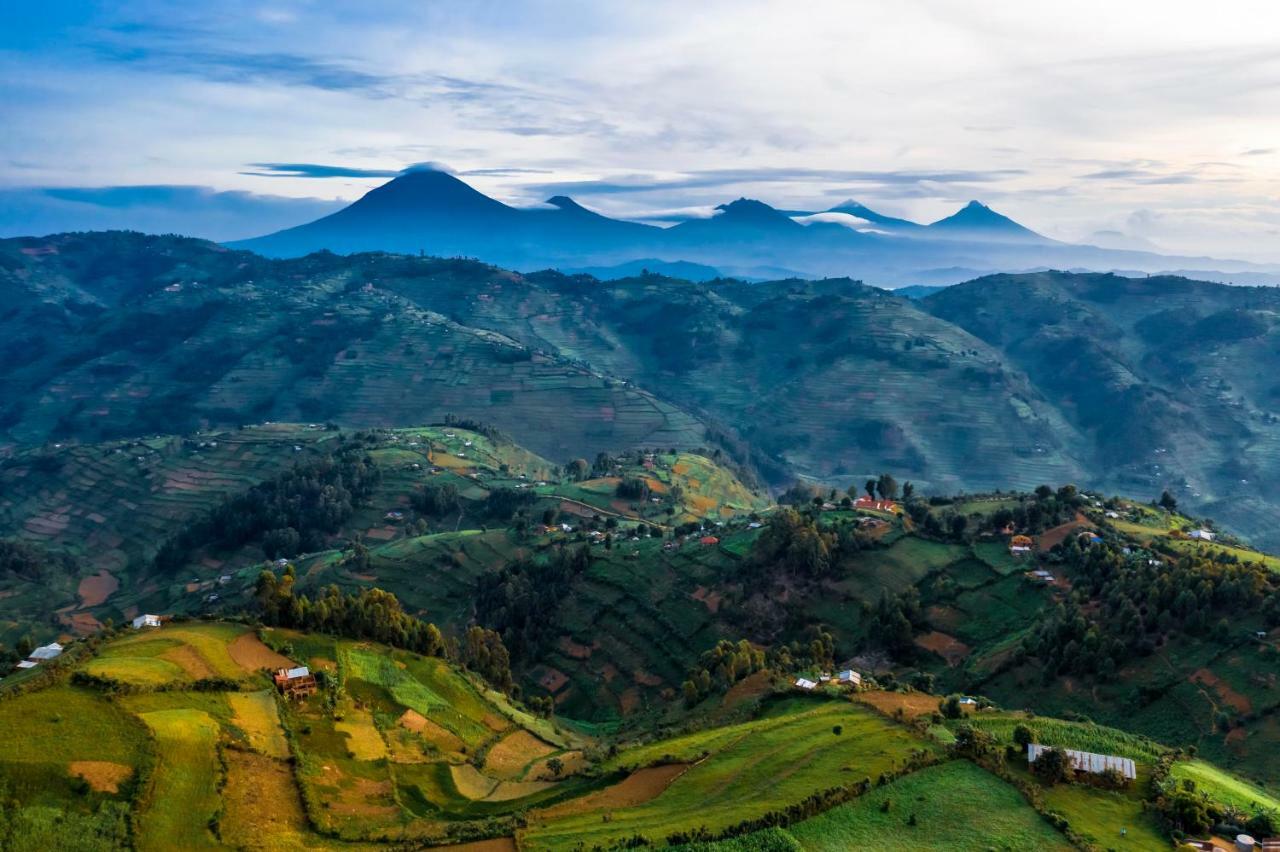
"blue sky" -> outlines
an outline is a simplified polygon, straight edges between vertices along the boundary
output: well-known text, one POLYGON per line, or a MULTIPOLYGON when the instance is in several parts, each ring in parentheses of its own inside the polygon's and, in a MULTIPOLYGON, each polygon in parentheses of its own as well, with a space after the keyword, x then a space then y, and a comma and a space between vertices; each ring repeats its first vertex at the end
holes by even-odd
POLYGON ((890 214, 931 221, 975 197, 1050 236, 1280 262, 1280 9, 1272 2, 1221 0, 1212 9, 1182 0, 963 3, 956 0, 765 2, 384 2, 49 2, 0 4, 0 235, 109 226, 184 231, 221 240, 252 235, 320 216, 414 163, 441 163, 489 194, 520 205, 563 192, 607 214, 656 221, 704 214, 716 204, 746 194, 788 209, 820 209, 851 197, 890 214))

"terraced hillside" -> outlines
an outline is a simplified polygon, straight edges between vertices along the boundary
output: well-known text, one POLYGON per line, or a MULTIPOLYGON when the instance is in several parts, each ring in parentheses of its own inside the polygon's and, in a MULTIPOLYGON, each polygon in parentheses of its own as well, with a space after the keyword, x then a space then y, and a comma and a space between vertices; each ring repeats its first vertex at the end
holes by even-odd
POLYGON ((713 699, 719 721, 692 721, 676 734, 647 731, 613 738, 561 717, 543 718, 444 659, 331 636, 216 622, 175 622, 75 646, 49 668, 0 681, 0 721, 9 735, 0 745, 0 781, 6 792, 0 836, 5 848, 182 849, 382 849, 473 842, 457 849, 556 850, 690 844, 689 849, 843 849, 901 834, 923 849, 1166 849, 1172 820, 1196 818, 1171 801, 1180 796, 1219 819, 1254 819, 1276 800, 1219 768, 1117 730, 977 706, 944 720, 937 697, 911 690, 826 688, 800 695, 779 671, 756 693, 713 699), (1053 783, 1031 772, 1014 738, 1028 736, 1045 745, 1110 753, 1134 759, 1138 778, 1116 790, 1089 783, 1053 783), (266 675, 275 666, 306 664, 318 683, 314 693, 285 697, 266 675))
MULTIPOLYGON (((10 571, 0 575, 0 641, 12 641, 33 627, 42 636, 97 630, 108 618, 118 624, 144 611, 196 612, 239 604, 265 556, 260 540, 230 543, 213 538, 192 543, 178 563, 157 567, 155 559, 166 543, 228 502, 296 470, 311 470, 336 453, 356 452, 378 472, 377 484, 322 538, 335 548, 360 539, 373 549, 373 568, 351 568, 339 549, 305 561, 310 577, 365 584, 383 574, 410 602, 421 600, 422 565, 434 556, 466 566, 465 555, 480 546, 475 570, 498 568, 533 548, 566 537, 559 524, 576 526, 585 521, 667 530, 683 524, 718 523, 768 507, 768 499, 709 458, 693 453, 659 450, 599 458, 580 475, 517 446, 498 433, 442 426, 346 433, 326 425, 276 423, 225 431, 93 444, 59 444, 15 453, 0 463, 0 539, 14 538, 60 560, 39 572, 10 571), (643 493, 621 499, 617 488, 624 480, 643 484, 643 493), (507 528, 515 513, 526 519, 521 532, 507 528), (421 498, 427 493, 450 495, 428 506, 421 498), (394 565, 412 565, 410 574, 397 574, 394 565)), ((444 590, 455 589, 454 624, 470 619, 474 575, 445 577, 423 606, 439 607, 444 590)))
POLYGON ((197 241, 127 234, 65 235, 46 242, 7 240, 0 249, 6 298, 0 378, 0 427, 12 442, 35 444, 64 437, 87 439, 189 431, 269 420, 335 421, 363 426, 396 426, 441 419, 447 414, 477 418, 516 435, 537 452, 556 457, 639 446, 699 446, 705 430, 695 419, 650 395, 554 355, 532 351, 496 332, 464 326, 372 286, 339 258, 318 256, 283 265, 197 241))

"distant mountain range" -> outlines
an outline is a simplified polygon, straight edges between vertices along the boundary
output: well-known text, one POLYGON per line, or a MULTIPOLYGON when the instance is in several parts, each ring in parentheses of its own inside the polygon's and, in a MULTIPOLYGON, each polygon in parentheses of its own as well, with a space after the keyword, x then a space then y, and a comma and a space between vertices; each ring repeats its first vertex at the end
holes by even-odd
POLYGON ((974 200, 952 215, 927 225, 882 214, 854 200, 817 212, 782 211, 758 200, 742 198, 719 206, 712 217, 691 219, 666 228, 610 218, 586 209, 567 196, 555 196, 539 207, 517 208, 487 196, 445 171, 412 170, 373 190, 344 209, 307 224, 230 245, 272 257, 295 257, 322 250, 345 254, 366 251, 474 257, 496 265, 528 271, 543 269, 606 271, 614 267, 622 274, 666 264, 695 264, 700 272, 687 277, 703 279, 724 275, 748 279, 851 277, 879 286, 948 285, 993 272, 1057 269, 1150 273, 1178 269, 1203 270, 1201 277, 1238 283, 1275 284, 1280 266, 1260 266, 1238 261, 1185 257, 1061 242, 1047 238, 974 200))

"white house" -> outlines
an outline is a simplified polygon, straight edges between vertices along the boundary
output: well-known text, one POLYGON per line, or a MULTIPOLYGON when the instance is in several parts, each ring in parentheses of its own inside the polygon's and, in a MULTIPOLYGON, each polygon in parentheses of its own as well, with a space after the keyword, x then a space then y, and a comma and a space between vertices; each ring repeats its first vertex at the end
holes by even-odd
MULTIPOLYGON (((1067 757, 1075 771, 1100 774, 1110 769, 1117 770, 1127 781, 1136 779, 1136 766, 1132 759, 1117 756, 1092 753, 1069 749, 1060 749, 1067 757)), ((1031 742, 1027 747, 1028 762, 1033 763, 1045 752, 1053 747, 1031 742)))
POLYGON ((158 615, 150 614, 145 614, 137 617, 132 620, 132 629, 153 628, 159 628, 161 625, 161 620, 158 615))
POLYGON ((60 656, 64 649, 61 644, 55 642, 48 645, 39 647, 32 651, 28 658, 34 660, 49 660, 60 656))
POLYGON ((23 660, 18 663, 16 667, 19 669, 28 669, 36 667, 39 664, 35 661, 29 660, 23 660))
POLYGON ((1213 541, 1216 537, 1216 533, 1206 529, 1197 529, 1192 531, 1188 534, 1190 538, 1206 541, 1213 541))
POLYGON ((816 688, 817 683, 802 677, 796 680, 795 686, 801 689, 810 690, 816 688))
POLYGON ((852 670, 845 670, 838 673, 837 680, 841 685, 847 685, 860 686, 861 682, 861 677, 859 673, 852 670))

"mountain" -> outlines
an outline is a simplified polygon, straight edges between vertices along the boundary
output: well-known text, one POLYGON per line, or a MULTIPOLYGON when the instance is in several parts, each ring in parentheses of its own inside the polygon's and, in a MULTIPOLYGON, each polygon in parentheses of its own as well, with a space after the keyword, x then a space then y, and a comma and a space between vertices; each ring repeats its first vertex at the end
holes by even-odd
POLYGON ((951 215, 928 225, 929 232, 950 239, 966 239, 978 241, 1009 242, 1046 241, 1042 236, 977 201, 970 201, 965 207, 951 215))
POLYGON ((613 219, 588 210, 568 197, 556 196, 537 207, 515 208, 483 195, 449 173, 420 168, 397 177, 337 213, 298 227, 229 245, 273 257, 296 257, 323 249, 344 254, 369 250, 472 258, 518 270, 606 268, 648 259, 702 264, 748 279, 774 278, 785 268, 800 277, 851 277, 885 287, 924 283, 951 284, 982 274, 1043 268, 1156 272, 1172 268, 1216 269, 1221 276, 1241 273, 1280 274, 1279 267, 1068 244, 1050 240, 975 201, 928 227, 881 214, 852 200, 823 213, 803 215, 777 209, 761 201, 742 198, 719 206, 714 215, 663 228, 613 219), (854 229, 830 216, 852 216, 870 226, 854 229))
POLYGON ((559 269, 567 275, 585 274, 605 281, 630 278, 649 273, 696 282, 704 282, 724 277, 720 270, 710 266, 683 261, 666 261, 655 258, 643 258, 609 266, 602 266, 559 269))
POLYGON ((484 195, 449 173, 430 169, 413 170, 375 189, 341 211, 311 223, 263 237, 242 241, 231 245, 273 256, 298 256, 321 250, 348 253, 367 251, 388 251, 415 254, 425 251, 438 256, 473 256, 509 266, 544 265, 544 260, 596 256, 621 246, 640 247, 657 229, 645 225, 610 219, 586 210, 571 199, 559 195, 548 200, 543 208, 514 208, 484 195))
POLYGON ((848 214, 872 223, 890 231, 913 232, 919 231, 923 226, 909 220, 888 216, 877 212, 856 201, 851 199, 831 208, 827 212, 848 214))

